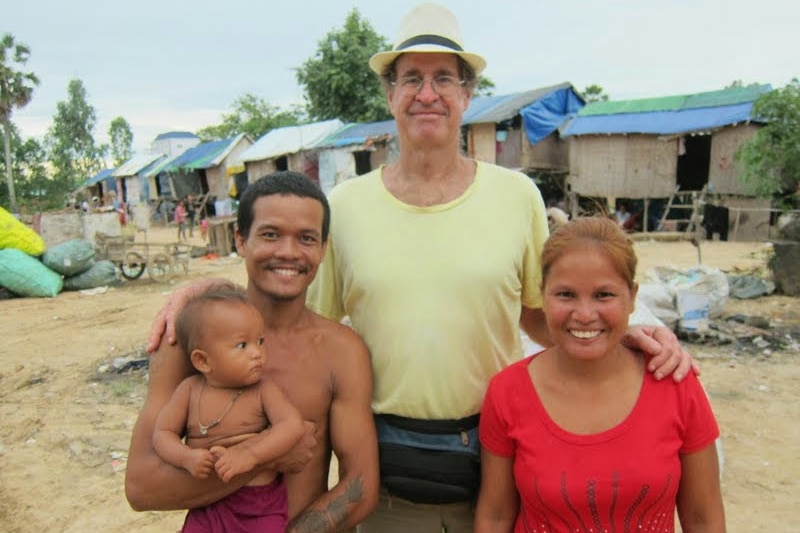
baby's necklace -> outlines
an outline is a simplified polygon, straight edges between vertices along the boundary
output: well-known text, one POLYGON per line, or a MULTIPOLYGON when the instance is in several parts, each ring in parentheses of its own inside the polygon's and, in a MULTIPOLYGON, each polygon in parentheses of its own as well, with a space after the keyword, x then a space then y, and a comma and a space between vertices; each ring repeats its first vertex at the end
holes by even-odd
POLYGON ((201 436, 206 436, 210 430, 220 424, 221 422, 231 409, 236 400, 242 394, 243 389, 238 389, 234 392, 230 401, 226 408, 218 418, 207 425, 205 425, 201 422, 200 409, 201 399, 206 382, 206 379, 203 379, 197 401, 198 426, 201 436))

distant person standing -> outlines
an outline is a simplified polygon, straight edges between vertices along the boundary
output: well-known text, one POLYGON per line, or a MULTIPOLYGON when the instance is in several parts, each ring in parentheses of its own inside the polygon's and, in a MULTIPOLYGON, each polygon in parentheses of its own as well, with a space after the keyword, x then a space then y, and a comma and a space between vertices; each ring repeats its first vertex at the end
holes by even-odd
POLYGON ((186 207, 184 200, 180 200, 177 204, 175 209, 174 216, 174 221, 178 228, 178 241, 187 241, 186 232, 186 226, 188 213, 186 207))
POLYGON ((208 239, 208 219, 205 217, 203 217, 200 222, 200 229, 201 237, 204 243, 206 243, 208 239))

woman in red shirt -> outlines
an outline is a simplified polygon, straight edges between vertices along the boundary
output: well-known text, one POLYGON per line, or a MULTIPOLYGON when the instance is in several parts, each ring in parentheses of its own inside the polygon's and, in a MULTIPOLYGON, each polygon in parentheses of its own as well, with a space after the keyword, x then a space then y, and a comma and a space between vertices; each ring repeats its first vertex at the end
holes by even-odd
POLYGON ((553 346, 500 371, 491 381, 481 410, 482 482, 476 514, 475 533, 504 532, 631 531, 674 532, 676 506, 684 533, 726 531, 715 442, 719 431, 704 390, 694 374, 677 384, 672 380, 657 381, 645 368, 645 357, 621 344, 633 308, 638 285, 634 282, 636 259, 630 240, 612 219, 598 218, 579 218, 556 230, 546 242, 542 256, 543 308, 553 346))

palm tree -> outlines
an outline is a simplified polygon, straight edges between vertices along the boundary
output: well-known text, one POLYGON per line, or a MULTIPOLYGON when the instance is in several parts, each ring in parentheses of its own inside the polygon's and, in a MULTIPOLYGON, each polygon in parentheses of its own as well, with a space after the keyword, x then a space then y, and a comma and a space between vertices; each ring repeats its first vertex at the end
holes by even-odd
POLYGON ((21 109, 29 103, 32 97, 34 87, 39 84, 39 80, 35 74, 19 71, 26 64, 30 54, 30 49, 22 43, 16 43, 12 34, 6 33, 0 41, 0 118, 4 131, 4 141, 6 176, 9 193, 10 207, 12 212, 17 212, 17 207, 12 174, 10 139, 12 133, 11 128, 11 117, 13 109, 21 109))

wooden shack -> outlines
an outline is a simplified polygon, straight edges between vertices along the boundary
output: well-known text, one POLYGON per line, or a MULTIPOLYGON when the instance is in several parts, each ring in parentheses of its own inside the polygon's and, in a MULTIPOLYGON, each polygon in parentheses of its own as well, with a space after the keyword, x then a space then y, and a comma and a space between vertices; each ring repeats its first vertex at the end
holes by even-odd
MULTIPOLYGON (((772 88, 768 85, 756 85, 695 94, 636 100, 600 102, 587 105, 563 128, 562 137, 568 140, 569 170, 567 181, 568 190, 573 197, 604 198, 612 208, 618 199, 641 200, 647 213, 641 218, 650 220, 650 224, 643 224, 644 231, 656 229, 652 221, 662 219, 665 214, 657 212, 678 204, 676 198, 683 192, 698 192, 701 204, 730 209, 729 226, 737 240, 756 240, 767 236, 769 228, 769 201, 759 199, 736 177, 741 173, 735 161, 736 152, 760 126, 750 113, 754 101, 772 88)), ((577 205, 572 202, 574 216, 577 205)))

